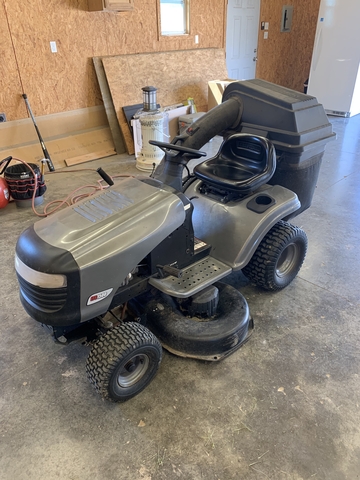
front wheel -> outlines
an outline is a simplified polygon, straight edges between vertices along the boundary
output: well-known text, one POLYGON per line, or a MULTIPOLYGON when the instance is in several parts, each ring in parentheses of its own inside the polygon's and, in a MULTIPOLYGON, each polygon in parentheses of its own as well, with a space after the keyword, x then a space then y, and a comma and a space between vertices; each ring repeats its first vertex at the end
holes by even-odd
POLYGON ((279 290, 289 285, 299 272, 305 258, 307 249, 307 237, 305 232, 300 228, 292 225, 284 221, 279 221, 270 230, 263 239, 247 266, 243 269, 243 273, 253 282, 257 285, 271 291, 279 290))
POLYGON ((97 341, 90 352, 86 365, 86 370, 89 381, 103 397, 118 402, 123 402, 139 394, 153 379, 159 367, 162 356, 162 348, 156 337, 143 325, 134 322, 130 322, 119 325, 110 330, 97 341))

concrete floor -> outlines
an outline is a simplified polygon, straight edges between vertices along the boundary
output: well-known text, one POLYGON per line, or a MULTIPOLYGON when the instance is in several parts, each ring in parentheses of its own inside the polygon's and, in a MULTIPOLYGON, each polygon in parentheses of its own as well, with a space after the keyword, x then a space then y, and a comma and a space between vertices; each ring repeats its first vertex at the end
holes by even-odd
MULTIPOLYGON (((360 349, 359 309, 360 305, 360 258, 358 244, 360 240, 360 115, 350 119, 331 118, 338 139, 327 145, 319 180, 312 207, 293 220, 308 233, 309 251, 304 265, 295 281, 280 293, 268 293, 248 284, 241 274, 232 275, 227 281, 241 289, 248 301, 255 323, 254 333, 246 345, 224 361, 216 364, 184 359, 165 353, 158 375, 141 394, 124 404, 114 404, 102 400, 88 382, 83 369, 89 348, 78 344, 63 346, 54 343, 45 331, 25 314, 18 299, 17 283, 13 266, 14 246, 20 232, 36 220, 30 209, 19 209, 13 204, 0 211, 1 233, 0 243, 2 255, 0 317, 0 474, 2 480, 82 479, 130 480, 197 479, 214 480, 242 479, 305 480, 352 480, 360 478, 360 349)), ((63 196, 73 188, 97 180, 97 175, 91 171, 72 173, 48 175, 46 201, 63 196)), ((134 172, 134 161, 124 155, 86 164, 80 168, 96 168, 101 164, 110 174, 134 172)))

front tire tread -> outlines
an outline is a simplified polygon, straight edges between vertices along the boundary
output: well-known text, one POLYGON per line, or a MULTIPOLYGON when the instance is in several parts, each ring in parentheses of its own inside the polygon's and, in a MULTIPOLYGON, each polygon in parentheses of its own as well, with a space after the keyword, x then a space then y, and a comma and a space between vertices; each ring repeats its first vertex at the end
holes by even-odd
POLYGON ((106 399, 121 402, 125 401, 133 397, 142 391, 151 381, 155 375, 161 362, 162 352, 162 348, 160 343, 157 339, 147 328, 140 324, 133 322, 128 322, 113 328, 100 338, 94 345, 91 350, 86 363, 86 372, 89 380, 99 394, 106 399), (114 386, 114 377, 121 364, 128 358, 137 352, 147 352, 151 360, 149 370, 141 380, 135 385, 119 393, 114 386))

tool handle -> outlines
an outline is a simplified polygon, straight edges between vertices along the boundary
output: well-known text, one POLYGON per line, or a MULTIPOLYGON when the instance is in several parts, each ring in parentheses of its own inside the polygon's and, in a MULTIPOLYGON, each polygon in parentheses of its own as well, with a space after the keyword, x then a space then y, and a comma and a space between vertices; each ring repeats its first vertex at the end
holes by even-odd
POLYGON ((43 151, 45 158, 46 159, 49 171, 51 172, 55 171, 55 168, 53 164, 49 154, 44 144, 43 145, 43 151))
MULTIPOLYGON (((35 119, 30 106, 28 99, 26 94, 25 93, 21 95, 25 101, 26 106, 33 122, 36 127, 36 124, 35 119)), ((38 131, 37 133, 39 134, 38 131)))
POLYGON ((5 162, 5 165, 0 172, 0 175, 2 175, 8 166, 11 160, 12 160, 12 156, 9 156, 7 157, 0 162, 0 166, 2 166, 5 162))
POLYGON ((26 94, 24 93, 23 92, 22 96, 25 101, 26 106, 31 118, 34 125, 34 127, 38 136, 40 143, 44 156, 47 161, 48 168, 50 172, 56 171, 55 170, 55 168, 53 164, 50 156, 48 152, 37 125, 33 114, 26 94))
POLYGON ((114 185, 114 183, 111 177, 100 167, 97 170, 97 171, 99 174, 108 185, 110 186, 114 185))

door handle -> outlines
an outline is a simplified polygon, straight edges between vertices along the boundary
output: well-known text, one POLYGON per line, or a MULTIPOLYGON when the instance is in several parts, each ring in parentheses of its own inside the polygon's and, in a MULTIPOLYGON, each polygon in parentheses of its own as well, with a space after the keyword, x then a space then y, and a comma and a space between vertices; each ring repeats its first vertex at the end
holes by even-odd
POLYGON ((257 61, 257 60, 258 59, 256 55, 254 58, 253 56, 253 60, 254 62, 257 61))

